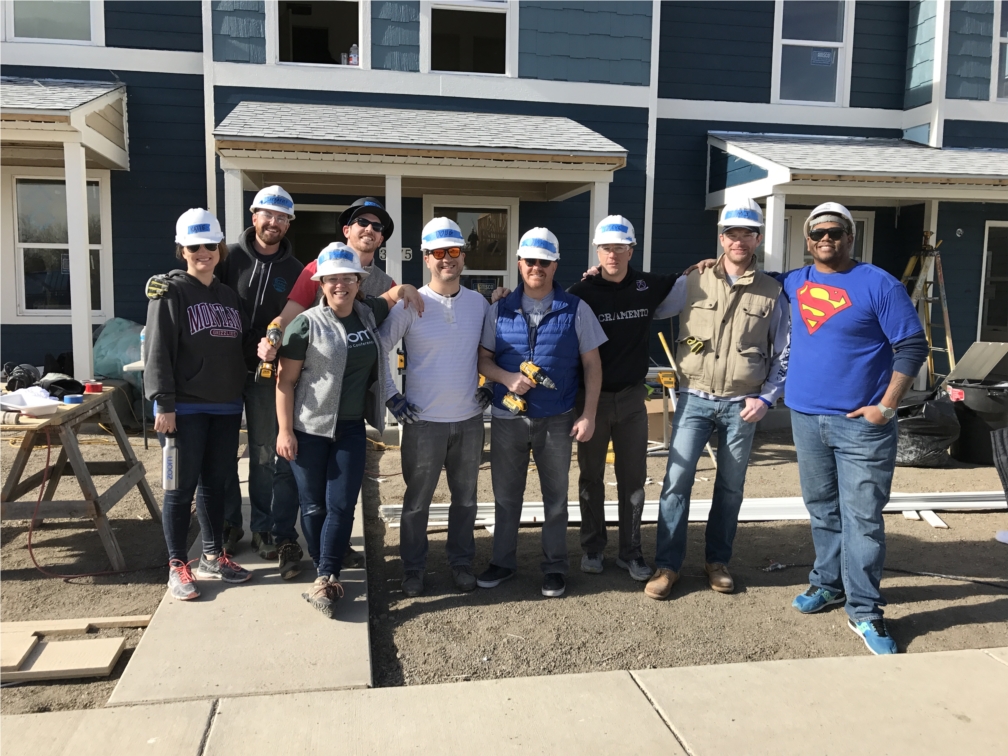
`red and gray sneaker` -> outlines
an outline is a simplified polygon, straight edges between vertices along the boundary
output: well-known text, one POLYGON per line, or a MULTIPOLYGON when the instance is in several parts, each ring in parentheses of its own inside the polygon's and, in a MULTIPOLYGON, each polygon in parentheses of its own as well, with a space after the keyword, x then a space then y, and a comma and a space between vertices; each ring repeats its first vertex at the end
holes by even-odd
POLYGON ((226 553, 222 553, 215 559, 211 559, 202 554, 196 573, 197 577, 205 579, 215 579, 230 583, 241 583, 251 579, 251 573, 236 563, 226 553))
POLYGON ((169 563, 169 574, 168 585, 172 598, 179 600, 190 600, 198 598, 200 594, 194 577, 188 563, 178 559, 171 559, 169 563))

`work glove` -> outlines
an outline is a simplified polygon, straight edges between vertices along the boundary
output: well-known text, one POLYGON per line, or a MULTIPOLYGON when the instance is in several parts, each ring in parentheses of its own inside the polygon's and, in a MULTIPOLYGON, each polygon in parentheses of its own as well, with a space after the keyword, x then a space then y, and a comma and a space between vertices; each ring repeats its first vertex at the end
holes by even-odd
POLYGON ((145 286, 145 291, 146 295, 149 300, 154 300, 162 298, 168 292, 168 283, 167 278, 161 275, 154 275, 149 278, 145 286))
POLYGON ((397 393, 387 400, 386 405, 398 422, 402 424, 411 424, 419 419, 419 408, 412 404, 408 403, 404 396, 397 393))
POLYGON ((492 403, 493 397, 493 389, 488 385, 484 385, 476 389, 475 398, 477 402, 484 411, 492 403))

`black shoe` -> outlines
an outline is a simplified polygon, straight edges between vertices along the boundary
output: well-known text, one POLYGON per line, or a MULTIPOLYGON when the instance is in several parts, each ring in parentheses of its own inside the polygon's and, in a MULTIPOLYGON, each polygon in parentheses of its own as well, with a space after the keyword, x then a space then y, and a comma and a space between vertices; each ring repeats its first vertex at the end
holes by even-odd
POLYGON ((223 549, 230 557, 237 552, 239 544, 244 535, 243 529, 239 526, 225 525, 223 533, 223 549))
POLYGON ((517 571, 490 564, 487 570, 480 574, 477 579, 477 585, 482 588, 493 588, 497 586, 502 582, 513 577, 517 571))
POLYGON ((343 566, 349 568, 362 568, 365 564, 365 559, 364 554, 355 550, 352 546, 348 546, 343 558, 343 566))
POLYGON ((563 575, 558 573, 549 573, 544 576, 542 588, 542 595, 546 597, 560 597, 564 595, 565 591, 565 579, 563 575))
POLYGON ((415 597, 421 595, 424 590, 423 572, 416 570, 410 570, 405 572, 402 582, 402 589, 404 594, 408 597, 415 597))

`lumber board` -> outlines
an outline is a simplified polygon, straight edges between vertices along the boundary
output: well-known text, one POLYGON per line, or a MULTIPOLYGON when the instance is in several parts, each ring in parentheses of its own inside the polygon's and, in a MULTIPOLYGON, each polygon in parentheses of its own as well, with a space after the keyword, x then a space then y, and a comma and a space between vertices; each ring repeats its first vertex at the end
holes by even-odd
POLYGON ((40 642, 17 671, 2 673, 3 682, 31 681, 88 677, 104 677, 110 674, 125 647, 125 637, 47 642, 40 642))
POLYGON ((132 627, 147 627, 153 617, 149 613, 140 615, 132 615, 59 620, 32 620, 0 623, 0 633, 5 635, 24 633, 42 635, 64 635, 85 633, 93 629, 102 629, 132 627))
MULTIPOLYGON (((80 519, 93 517, 95 513, 95 508, 93 504, 83 500, 69 501, 48 501, 44 500, 39 504, 38 513, 38 519, 80 519)), ((31 520, 35 509, 35 502, 27 501, 7 502, 0 503, 0 519, 7 520, 31 520)))
POLYGON ((97 503, 102 512, 108 512, 115 504, 119 502, 126 493, 138 483, 141 478, 145 477, 145 470, 139 461, 130 469, 117 481, 98 497, 97 503))
POLYGON ((919 515, 929 524, 935 528, 947 529, 948 525, 933 511, 929 510, 920 510, 919 515))
POLYGON ((29 655, 39 641, 36 635, 28 633, 9 633, 0 635, 0 673, 12 672, 17 670, 29 655))
POLYGON ((917 511, 913 510, 903 510, 903 516, 908 520, 919 521, 921 518, 917 511))

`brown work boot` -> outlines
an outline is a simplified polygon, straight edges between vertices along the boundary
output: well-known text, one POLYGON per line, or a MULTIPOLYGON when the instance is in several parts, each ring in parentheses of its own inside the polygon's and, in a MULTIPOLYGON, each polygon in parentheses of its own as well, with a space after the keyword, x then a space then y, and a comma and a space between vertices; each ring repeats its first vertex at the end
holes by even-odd
POLYGON ((726 593, 731 593, 734 589, 734 582, 725 564, 719 563, 705 563, 705 572, 707 573, 710 587, 717 592, 726 593))
POLYGON ((670 595, 672 588, 679 580, 679 573, 669 569, 659 567, 646 585, 644 591, 648 597, 656 600, 665 599, 670 595))

